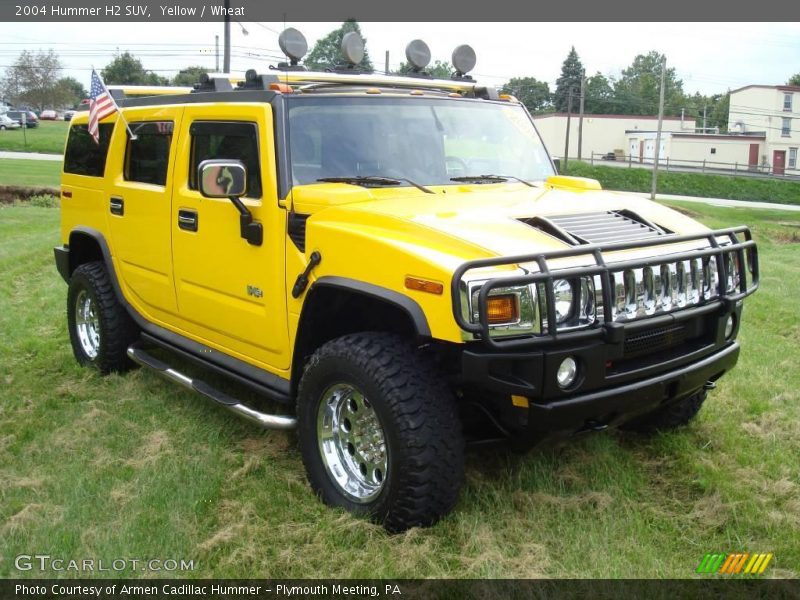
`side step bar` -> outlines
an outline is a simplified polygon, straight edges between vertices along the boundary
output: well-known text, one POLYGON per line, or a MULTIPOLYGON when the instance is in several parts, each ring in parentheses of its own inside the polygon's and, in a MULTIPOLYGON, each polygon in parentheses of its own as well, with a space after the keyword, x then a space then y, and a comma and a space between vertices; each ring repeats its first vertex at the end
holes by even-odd
POLYGON ((179 384, 208 398, 250 421, 269 429, 294 429, 298 423, 294 417, 268 414, 255 410, 243 404, 236 399, 200 380, 190 378, 172 368, 167 364, 154 357, 136 345, 132 345, 127 350, 128 357, 139 365, 152 369, 167 379, 179 384))

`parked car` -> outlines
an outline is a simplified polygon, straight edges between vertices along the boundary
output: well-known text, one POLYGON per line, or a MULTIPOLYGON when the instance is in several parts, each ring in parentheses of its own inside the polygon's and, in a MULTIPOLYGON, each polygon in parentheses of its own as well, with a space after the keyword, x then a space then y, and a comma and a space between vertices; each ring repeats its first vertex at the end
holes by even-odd
POLYGON ((56 120, 57 116, 57 114, 55 110, 44 110, 40 113, 39 118, 41 120, 56 120))
POLYGON ((64 121, 69 121, 73 118, 77 111, 75 110, 66 110, 63 115, 64 121))
POLYGON ((20 124, 7 116, 8 115, 4 114, 0 116, 0 130, 12 129, 16 129, 20 128, 20 124))
POLYGON ((25 121, 24 126, 28 128, 33 128, 38 127, 38 119, 32 111, 13 110, 6 112, 6 116, 15 121, 21 126, 23 126, 23 115, 25 115, 25 121))
MULTIPOLYGON (((361 73, 296 71, 286 64, 280 75, 248 71, 242 88, 232 91, 230 80, 204 78, 192 94, 168 89, 143 97, 139 88, 118 99, 120 111, 101 120, 95 138, 88 132, 89 112, 78 113, 70 123, 61 178, 61 238, 53 256, 67 287, 66 322, 76 361, 105 373, 143 366, 265 428, 295 429, 311 489, 326 503, 372 517, 393 532, 431 524, 454 508, 464 479, 464 446, 505 440, 521 451, 550 437, 567 437, 618 426, 644 433, 676 429, 692 421, 718 380, 738 363, 743 302, 759 286, 757 247, 747 226, 711 230, 681 212, 638 196, 604 191, 597 180, 558 175, 526 108, 517 100, 464 76, 443 80, 361 73), (215 386, 219 374, 284 407, 274 413, 262 403, 242 400, 215 386), (196 364, 192 377, 181 372, 184 361, 196 364)), ((215 416, 202 425, 231 437, 239 432, 215 416)), ((718 405, 702 424, 712 428, 718 405)), ((158 386, 147 400, 167 395, 158 386)), ((264 481, 264 494, 280 482, 264 481)))

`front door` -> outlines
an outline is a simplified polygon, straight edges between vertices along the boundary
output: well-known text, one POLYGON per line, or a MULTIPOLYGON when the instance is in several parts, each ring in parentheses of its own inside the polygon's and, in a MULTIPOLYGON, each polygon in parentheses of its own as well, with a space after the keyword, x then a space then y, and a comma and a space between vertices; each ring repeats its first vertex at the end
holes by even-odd
POLYGON ((110 182, 104 210, 108 213, 109 230, 113 241, 115 268, 128 301, 151 321, 169 320, 166 315, 177 312, 172 270, 170 217, 173 173, 168 166, 175 163, 176 146, 174 133, 180 129, 183 107, 166 107, 155 111, 151 109, 125 109, 128 128, 121 122, 117 123, 109 154, 109 161, 115 161, 107 171, 115 174, 110 182))
POLYGON ((175 175, 176 183, 172 213, 173 252, 177 298, 186 333, 198 341, 273 372, 288 368, 289 363, 284 252, 286 212, 278 205, 271 106, 261 105, 236 105, 235 117, 231 117, 231 109, 186 106, 175 175), (197 168, 200 162, 210 158, 241 160, 247 168, 247 192, 242 201, 263 228, 263 244, 254 246, 241 237, 239 213, 228 198, 215 199, 203 197, 198 188, 197 168))
POLYGON ((773 174, 778 175, 783 175, 785 170, 785 163, 786 151, 780 150, 782 151, 776 150, 773 153, 773 174))
POLYGON ((749 170, 754 170, 758 167, 759 149, 759 144, 750 144, 749 149, 748 166, 749 170))

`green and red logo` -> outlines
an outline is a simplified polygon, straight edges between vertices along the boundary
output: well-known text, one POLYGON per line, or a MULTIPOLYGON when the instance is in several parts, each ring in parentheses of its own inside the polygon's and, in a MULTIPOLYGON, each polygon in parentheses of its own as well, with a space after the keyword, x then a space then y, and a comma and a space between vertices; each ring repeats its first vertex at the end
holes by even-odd
POLYGON ((708 574, 721 574, 732 575, 739 574, 762 575, 773 557, 773 553, 730 553, 726 554, 722 553, 706 553, 697 568, 695 573, 708 574))

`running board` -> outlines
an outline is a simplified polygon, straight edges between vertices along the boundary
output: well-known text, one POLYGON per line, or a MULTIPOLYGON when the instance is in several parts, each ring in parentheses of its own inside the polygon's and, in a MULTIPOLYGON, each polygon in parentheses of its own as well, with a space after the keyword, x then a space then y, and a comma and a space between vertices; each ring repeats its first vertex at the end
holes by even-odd
POLYGON ((136 345, 132 345, 127 350, 128 357, 139 365, 152 369, 167 379, 210 399, 244 418, 265 428, 272 429, 294 429, 298 423, 294 417, 268 414, 255 410, 243 404, 238 400, 220 391, 201 380, 193 379, 172 368, 167 364, 151 355, 136 345))

